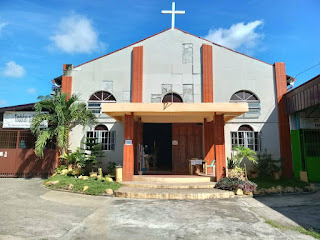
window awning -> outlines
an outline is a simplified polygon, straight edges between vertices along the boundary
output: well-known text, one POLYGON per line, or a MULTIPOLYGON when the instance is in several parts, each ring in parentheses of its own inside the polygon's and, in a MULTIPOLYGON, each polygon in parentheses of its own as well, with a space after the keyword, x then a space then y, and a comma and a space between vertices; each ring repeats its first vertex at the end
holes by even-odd
POLYGON ((225 121, 228 121, 244 113, 248 112, 248 103, 102 103, 102 112, 108 115, 118 121, 123 121, 125 115, 133 114, 137 119, 140 118, 142 122, 149 123, 203 123, 206 118, 208 122, 213 120, 215 114, 219 115, 224 114, 225 121))

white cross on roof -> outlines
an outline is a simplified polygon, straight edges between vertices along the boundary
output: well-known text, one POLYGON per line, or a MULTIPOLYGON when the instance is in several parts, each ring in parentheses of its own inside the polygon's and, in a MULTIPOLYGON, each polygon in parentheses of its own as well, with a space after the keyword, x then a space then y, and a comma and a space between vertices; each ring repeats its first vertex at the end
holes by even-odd
POLYGON ((175 8, 175 2, 172 2, 172 10, 162 10, 162 14, 172 14, 172 24, 171 29, 174 29, 175 25, 175 14, 185 14, 185 11, 176 11, 175 8))

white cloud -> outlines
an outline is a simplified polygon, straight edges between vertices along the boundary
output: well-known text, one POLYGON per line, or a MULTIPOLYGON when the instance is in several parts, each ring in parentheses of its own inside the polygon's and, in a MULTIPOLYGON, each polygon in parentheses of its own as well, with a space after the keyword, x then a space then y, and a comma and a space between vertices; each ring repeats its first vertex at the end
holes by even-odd
POLYGON ((60 49, 65 52, 70 53, 91 53, 95 51, 104 50, 105 44, 98 40, 98 32, 94 29, 90 20, 84 16, 74 14, 69 17, 63 18, 58 26, 58 30, 56 35, 50 37, 50 39, 53 43, 56 48, 60 49))
POLYGON ((7 105, 7 101, 3 99, 0 99, 0 106, 2 106, 7 105))
POLYGON ((8 25, 8 23, 4 22, 0 22, 0 35, 4 27, 8 25))
POLYGON ((6 63, 6 66, 3 72, 4 75, 10 77, 15 77, 20 78, 18 77, 23 77, 25 73, 25 70, 23 66, 17 64, 13 61, 11 61, 6 63))
POLYGON ((253 49, 257 47, 263 38, 264 37, 263 33, 256 32, 259 26, 263 26, 263 20, 259 20, 251 22, 246 24, 242 22, 234 24, 228 29, 218 28, 220 29, 210 29, 207 36, 204 37, 204 38, 216 43, 230 48, 235 50, 237 49, 241 49, 245 51, 253 51, 253 49))
POLYGON ((27 91, 27 93, 32 94, 34 94, 38 91, 34 88, 28 88, 27 91))

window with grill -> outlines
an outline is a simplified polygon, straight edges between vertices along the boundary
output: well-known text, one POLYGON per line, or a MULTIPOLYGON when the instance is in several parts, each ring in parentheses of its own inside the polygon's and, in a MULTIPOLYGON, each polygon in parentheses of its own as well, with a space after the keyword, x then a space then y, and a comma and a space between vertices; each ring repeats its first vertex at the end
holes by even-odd
POLYGON ((261 110, 260 100, 258 98, 254 93, 244 90, 242 90, 233 94, 231 98, 230 97, 230 102, 246 102, 248 103, 249 111, 246 113, 238 117, 239 118, 258 118, 260 114, 261 110))
POLYGON ((260 133, 258 132, 253 131, 253 129, 248 125, 243 125, 241 126, 240 126, 237 132, 231 132, 231 140, 232 148, 239 146, 243 146, 247 148, 249 148, 255 151, 260 151, 260 133))
POLYGON ((100 143, 102 146, 102 150, 115 150, 115 144, 116 132, 114 131, 109 131, 107 127, 104 125, 99 125, 97 126, 96 126, 94 131, 88 131, 86 135, 86 136, 89 142, 90 141, 97 143, 100 143))
POLYGON ((116 100, 114 96, 110 93, 106 91, 98 91, 90 96, 88 103, 88 109, 92 111, 93 113, 97 113, 97 114, 101 113, 101 103, 108 103, 116 102, 116 100))
POLYGON ((0 131, 0 148, 9 149, 15 149, 17 144, 17 131, 0 131))

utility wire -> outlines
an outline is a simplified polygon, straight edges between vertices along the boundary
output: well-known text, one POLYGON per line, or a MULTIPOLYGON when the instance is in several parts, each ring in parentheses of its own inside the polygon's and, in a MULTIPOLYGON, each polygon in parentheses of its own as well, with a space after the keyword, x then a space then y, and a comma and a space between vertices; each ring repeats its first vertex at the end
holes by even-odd
POLYGON ((319 65, 320 65, 320 62, 315 65, 303 71, 298 73, 295 77, 295 78, 299 75, 319 65))

